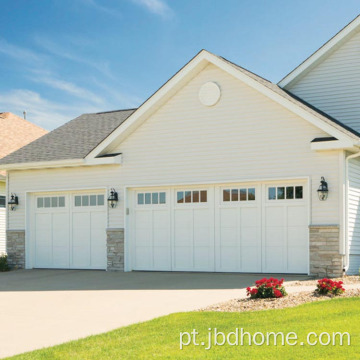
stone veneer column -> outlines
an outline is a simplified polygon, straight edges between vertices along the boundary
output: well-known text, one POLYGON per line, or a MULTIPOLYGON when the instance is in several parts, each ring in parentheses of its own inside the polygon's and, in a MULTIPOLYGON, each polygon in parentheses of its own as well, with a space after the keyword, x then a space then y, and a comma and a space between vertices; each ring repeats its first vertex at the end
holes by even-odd
POLYGON ((8 257, 8 263, 11 268, 20 269, 25 269, 25 230, 7 230, 6 233, 7 237, 6 244, 6 250, 8 257))
POLYGON ((310 274, 319 277, 339 277, 343 275, 343 256, 339 254, 339 226, 335 225, 310 225, 310 274))
POLYGON ((111 229, 106 229, 107 235, 107 271, 124 271, 124 228, 115 228, 111 229))

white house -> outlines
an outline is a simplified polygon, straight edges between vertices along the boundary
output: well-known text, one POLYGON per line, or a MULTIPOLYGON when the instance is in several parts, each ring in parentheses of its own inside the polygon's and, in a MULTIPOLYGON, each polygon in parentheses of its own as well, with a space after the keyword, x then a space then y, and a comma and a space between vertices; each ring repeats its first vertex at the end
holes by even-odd
POLYGON ((360 123, 357 116, 360 111, 360 92, 357 83, 360 76, 360 18, 357 18, 277 85, 203 49, 177 73, 137 109, 83 115, 77 118, 1 160, 0 167, 7 171, 8 195, 18 196, 18 204, 8 209, 7 251, 11 265, 29 268, 51 268, 174 271, 296 273, 337 276, 344 272, 356 273, 360 265, 360 217, 358 210, 360 190, 360 123), (322 176, 328 184, 328 193, 318 191, 322 176), (119 200, 107 201, 115 192, 119 200))
MULTIPOLYGON (((47 131, 36 125, 18 116, 8 112, 2 112, 0 115, 0 132, 1 136, 0 145, 0 158, 4 157, 26 145, 43 135, 47 133, 47 131)), ((6 194, 6 172, 0 171, 0 255, 6 252, 6 205, 7 201, 6 194)))
POLYGON ((5 253, 6 233, 6 183, 6 179, 4 175, 0 174, 0 255, 4 253, 5 253))

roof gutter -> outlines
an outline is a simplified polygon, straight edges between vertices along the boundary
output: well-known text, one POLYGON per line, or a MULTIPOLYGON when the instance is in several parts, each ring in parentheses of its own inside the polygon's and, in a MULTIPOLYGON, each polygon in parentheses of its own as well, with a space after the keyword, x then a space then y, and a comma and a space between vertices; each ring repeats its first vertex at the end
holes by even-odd
POLYGON ((54 161, 30 162, 26 163, 8 164, 0 165, 0 169, 9 171, 10 170, 23 170, 30 169, 53 168, 72 167, 85 166, 108 165, 118 165, 122 163, 122 158, 121 154, 113 157, 104 158, 86 159, 70 159, 54 161))
POLYGON ((349 162, 350 160, 355 158, 360 157, 360 151, 356 153, 348 156, 347 156, 345 160, 345 235, 343 240, 343 244, 345 251, 345 258, 344 271, 347 272, 349 268, 349 258, 350 254, 349 249, 349 213, 348 209, 349 203, 349 162))

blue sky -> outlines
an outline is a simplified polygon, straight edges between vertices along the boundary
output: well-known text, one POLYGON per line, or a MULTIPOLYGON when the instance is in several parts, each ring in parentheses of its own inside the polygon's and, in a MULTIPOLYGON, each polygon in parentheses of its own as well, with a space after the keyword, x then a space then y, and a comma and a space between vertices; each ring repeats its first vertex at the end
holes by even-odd
POLYGON ((299 1, 277 0, 48 0, 1 0, 3 18, 0 35, 0 112, 9 111, 21 116, 23 109, 27 111, 27 119, 50 130, 83 113, 136 107, 154 92, 200 50, 204 48, 228 59, 274 82, 278 81, 344 26, 360 13, 360 2, 356 0, 305 0, 299 1))

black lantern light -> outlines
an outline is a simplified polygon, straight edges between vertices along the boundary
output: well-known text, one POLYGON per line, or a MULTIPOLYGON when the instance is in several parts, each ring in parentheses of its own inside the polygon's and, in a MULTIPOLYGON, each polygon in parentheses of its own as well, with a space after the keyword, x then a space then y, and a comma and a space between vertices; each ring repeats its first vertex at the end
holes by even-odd
POLYGON ((10 206, 11 211, 14 211, 16 207, 19 204, 18 199, 18 198, 15 193, 14 195, 12 192, 10 200, 8 202, 9 208, 10 206))
POLYGON ((115 208, 117 204, 118 200, 118 193, 116 192, 114 188, 113 188, 110 190, 110 194, 108 198, 108 203, 111 208, 115 208))
POLYGON ((318 196, 320 201, 325 201, 327 199, 328 195, 328 185, 324 178, 325 177, 321 177, 321 180, 320 185, 317 191, 318 192, 318 196))

